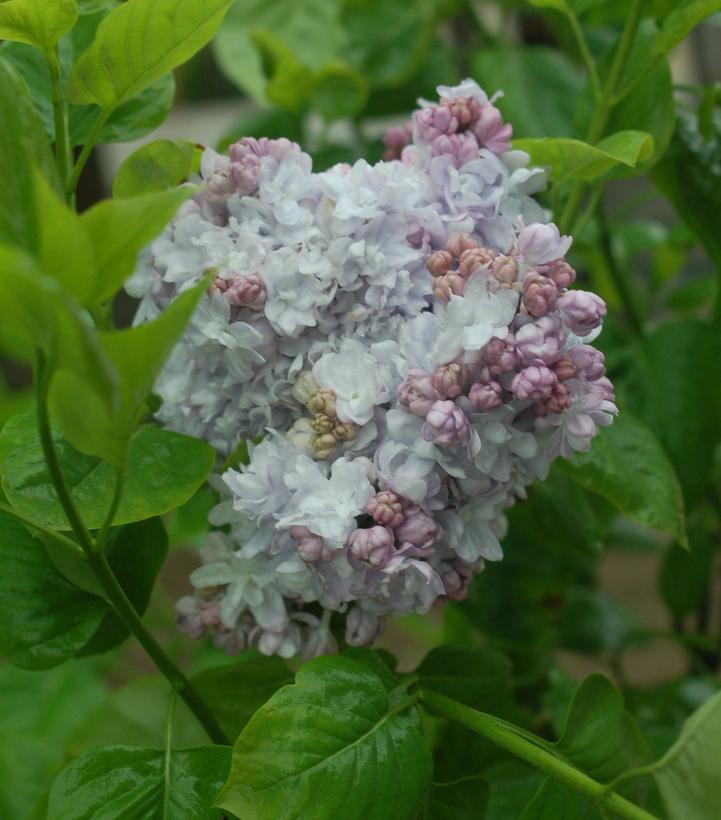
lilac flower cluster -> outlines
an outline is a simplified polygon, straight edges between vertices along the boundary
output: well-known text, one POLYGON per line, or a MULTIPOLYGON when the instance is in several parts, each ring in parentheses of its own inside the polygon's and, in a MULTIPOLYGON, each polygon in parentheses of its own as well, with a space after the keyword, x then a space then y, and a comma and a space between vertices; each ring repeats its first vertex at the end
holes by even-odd
POLYGON ((545 184, 544 170, 528 168, 528 155, 510 149, 511 128, 481 89, 469 79, 455 88, 440 87, 438 103, 423 103, 410 126, 388 132, 386 160, 373 166, 361 161, 313 174, 310 157, 288 140, 241 140, 223 157, 208 149, 202 161, 203 189, 148 249, 127 289, 142 299, 137 322, 153 317, 211 268, 216 277, 155 388, 164 400, 157 416, 170 428, 207 439, 225 456, 241 439, 264 438, 250 450, 250 462, 215 478, 223 499, 210 516, 215 528, 202 552, 203 565, 190 576, 195 592, 177 602, 179 626, 193 637, 209 634, 230 653, 254 644, 264 653, 313 655, 334 650, 331 613, 346 613, 346 641, 367 646, 377 637, 385 615, 426 612, 438 598, 462 599, 485 561, 500 560, 504 513, 536 478, 544 479, 554 458, 587 449, 599 426, 609 425, 616 411, 601 352, 593 347, 606 307, 594 294, 571 288, 576 274, 564 259, 572 240, 560 234, 531 196, 545 184))

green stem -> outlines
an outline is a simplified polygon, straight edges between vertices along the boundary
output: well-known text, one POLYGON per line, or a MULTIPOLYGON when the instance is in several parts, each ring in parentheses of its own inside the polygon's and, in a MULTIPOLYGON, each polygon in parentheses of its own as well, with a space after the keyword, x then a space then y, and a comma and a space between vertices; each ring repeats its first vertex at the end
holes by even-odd
POLYGON ((164 785, 163 806, 162 819, 167 820, 170 816, 170 788, 172 753, 172 739, 173 725, 177 700, 177 690, 173 687, 169 696, 165 728, 164 751, 164 785))
POLYGON ((547 775, 577 791, 606 810, 627 820, 658 820, 654 816, 612 791, 605 785, 591 778, 554 754, 530 742, 496 720, 493 716, 478 712, 464 705, 437 693, 422 689, 421 699, 428 707, 489 740, 547 775))
POLYGON ((601 89, 595 62, 592 56, 585 36, 582 28, 576 15, 571 11, 568 15, 569 22, 577 44, 581 58, 588 73, 594 100, 598 102, 601 95, 601 89))
POLYGON ((72 163, 72 151, 69 138, 67 107, 61 81, 58 53, 57 49, 46 56, 50 75, 52 91, 52 101, 54 117, 56 161, 63 190, 65 188, 72 163))
POLYGON ((101 132, 112 112, 112 108, 101 111, 101 112, 89 136, 73 169, 67 185, 67 194, 70 198, 74 196, 81 175, 92 151, 100 137, 101 132))
POLYGON ((52 437, 47 406, 50 372, 41 353, 38 357, 36 377, 36 408, 39 433, 48 470, 60 503, 87 559, 88 564, 102 588, 108 602, 124 624, 135 637, 160 671, 171 683, 202 725, 214 743, 229 745, 229 741, 224 731, 206 704, 186 677, 169 657, 154 637, 147 629, 114 574, 103 553, 96 550, 96 545, 76 507, 64 480, 52 437))
MULTIPOLYGON (((594 146, 602 135, 615 101, 616 87, 622 75, 632 47, 641 18, 642 11, 645 0, 632 0, 624 29, 609 72, 608 78, 595 109, 587 132, 585 141, 594 146)), ((572 227, 583 193, 584 183, 575 183, 571 190, 563 212, 559 221, 562 232, 566 232, 572 227)))
POLYGON ((114 492, 110 507, 106 516, 94 540, 94 548, 96 552, 102 552, 106 539, 116 515, 123 494, 125 474, 125 465, 117 467, 114 492))

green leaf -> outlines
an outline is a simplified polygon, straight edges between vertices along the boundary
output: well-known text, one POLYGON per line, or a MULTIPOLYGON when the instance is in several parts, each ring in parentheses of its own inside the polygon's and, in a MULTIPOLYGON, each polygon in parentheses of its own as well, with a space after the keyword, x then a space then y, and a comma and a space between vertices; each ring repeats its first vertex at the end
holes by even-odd
POLYGON ((328 820, 341 816, 346 820, 409 820, 418 814, 430 777, 432 761, 420 728, 417 710, 401 703, 392 708, 384 683, 368 668, 347 658, 321 657, 303 666, 296 676, 296 684, 280 689, 250 720, 235 744, 230 776, 215 804, 244 818, 271 818, 285 820, 302 815, 305 820, 328 820))
POLYGON ((154 141, 138 149, 125 159, 118 170, 113 183, 113 197, 133 197, 141 194, 164 191, 174 188, 187 179, 192 170, 198 148, 193 143, 183 140, 170 140, 165 139, 154 141))
MULTIPOLYGON (((213 464, 215 454, 206 443, 197 439, 154 427, 144 427, 131 440, 125 487, 115 519, 116 525, 142 520, 163 514, 188 500, 204 480, 213 464)), ((9 501, 17 510, 42 526, 58 530, 68 529, 68 524, 54 491, 45 463, 33 413, 12 418, 0 433, 0 466, 3 478, 3 489, 9 501)), ((111 502, 115 484, 115 472, 111 465, 77 451, 55 430, 53 436, 61 468, 72 497, 87 526, 91 529, 100 528, 111 502)))
POLYGON ((516 48, 505 45, 501 47, 482 48, 474 53, 472 60, 472 74, 490 95, 501 89, 505 95, 496 102, 506 121, 512 123, 514 134, 519 137, 575 137, 573 124, 583 85, 582 76, 572 61, 557 50, 544 47, 527 46, 516 48))
POLYGON ((581 818, 585 820, 605 820, 608 816, 598 805, 585 798, 584 795, 549 778, 543 782, 529 804, 525 808, 518 820, 577 820, 581 818))
POLYGON ((212 802, 228 771, 231 751, 229 747, 211 746, 189 749, 164 752, 148 748, 124 746, 111 746, 87 752, 72 762, 60 774, 51 789, 47 820, 89 820, 103 816, 109 818, 132 817, 162 817, 166 820, 188 820, 192 818, 221 818, 221 813, 212 808, 212 802))
POLYGON ((423 686, 474 708, 484 708, 498 698, 508 684, 511 672, 511 664, 506 656, 494 650, 446 645, 433 648, 421 662, 417 670, 423 686))
POLYGON ((671 820, 716 820, 721 799, 721 782, 718 775, 718 762, 721 757, 721 693, 717 692, 687 719, 677 740, 661 759, 653 765, 655 779, 658 785, 671 820))
POLYGON ((157 376, 185 327, 199 299, 207 291, 207 276, 194 287, 184 292, 156 320, 134 328, 100 334, 101 345, 119 377, 117 404, 110 410, 100 405, 86 388, 83 380, 73 373, 63 372, 53 382, 50 399, 51 407, 59 427, 71 443, 82 452, 98 456, 116 465, 125 463, 129 443, 139 419, 146 409, 146 402, 157 376), (86 422, 90 412, 93 419, 92 426, 86 422))
POLYGON ((3 628, 0 632, 0 652, 13 663, 27 669, 48 669, 65 661, 86 644, 96 629, 107 609, 107 605, 99 598, 79 591, 59 573, 49 558, 42 542, 31 535, 17 520, 5 513, 0 512, 0 554, 3 564, 3 571, 0 575, 0 610, 5 614, 3 628))
POLYGON ((430 789, 424 815, 422 820, 481 820, 485 815, 485 811, 489 796, 489 787, 487 781, 480 776, 468 776, 455 781, 444 783, 433 783, 430 789))
POLYGON ((675 471, 661 445, 647 426, 625 411, 620 413, 611 426, 601 430, 588 453, 578 453, 569 461, 559 461, 559 468, 585 488, 604 497, 629 518, 639 524, 668 532, 682 544, 687 545, 684 511, 683 496, 675 471))
POLYGON ((676 618, 682 618, 691 613, 695 612, 708 593, 713 574, 714 546, 712 539, 713 521, 699 517, 689 528, 690 551, 685 551, 673 544, 665 553, 659 575, 659 587, 663 599, 676 618))
POLYGON ((354 117, 362 112, 368 100, 368 85, 363 75, 354 69, 341 63, 329 65, 320 71, 314 78, 311 94, 311 105, 315 108, 329 121, 337 119, 354 117))
POLYGON ((44 0, 8 0, 0 5, 0 39, 21 42, 31 45, 48 55, 52 54, 55 45, 62 36, 71 29, 77 18, 78 13, 76 0, 54 0, 50 4, 44 0))
POLYGON ((186 188, 144 194, 125 199, 115 199, 103 200, 82 215, 81 221, 93 244, 97 268, 97 281, 93 294, 93 302, 100 302, 111 298, 135 269, 137 258, 141 250, 166 227, 182 203, 193 193, 193 189, 186 188))
POLYGON ((264 705, 274 693, 284 686, 293 683, 293 674, 282 659, 276 656, 244 659, 240 662, 203 671, 194 676, 192 681, 196 689, 218 719, 230 738, 236 738, 258 709, 264 705))
POLYGON ((570 179, 588 182, 596 181, 619 165, 624 165, 632 168, 652 155, 653 151, 653 140, 650 135, 639 131, 623 131, 607 137, 594 146, 579 140, 566 138, 519 139, 513 141, 513 147, 529 153, 533 164, 551 166, 550 178, 558 183, 562 183, 570 179))
POLYGON ((582 587, 578 587, 571 590, 565 598, 558 616, 559 641, 562 647, 585 654, 591 654, 606 650, 617 650, 626 648, 638 640, 634 634, 641 626, 623 606, 597 589, 582 587))
MULTIPOLYGON (((148 606, 156 579, 167 555, 169 542, 162 522, 158 517, 112 529, 104 551, 115 576, 138 613, 143 614, 148 606)), ((81 656, 98 654, 116 646, 128 637, 129 631, 114 612, 108 611, 91 639, 76 655, 81 656)))
POLYGON ((221 22, 232 0, 207 0, 201 4, 194 0, 129 0, 109 14, 99 25, 94 41, 75 65, 68 89, 68 99, 75 104, 96 104, 106 111, 112 110, 190 58, 210 40, 221 22))
POLYGON ((721 10, 721 0, 678 0, 671 12, 664 20, 659 33, 654 42, 653 54, 662 55, 666 54, 687 37, 692 30, 707 17, 721 10))

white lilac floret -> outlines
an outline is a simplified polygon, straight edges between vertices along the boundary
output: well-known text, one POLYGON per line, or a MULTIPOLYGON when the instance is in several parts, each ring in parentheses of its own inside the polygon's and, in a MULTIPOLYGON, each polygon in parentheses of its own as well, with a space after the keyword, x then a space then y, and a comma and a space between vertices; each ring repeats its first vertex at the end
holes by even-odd
POLYGON ((570 289, 576 274, 564 258, 571 245, 530 196, 544 186, 544 171, 528 167, 528 155, 510 149, 511 128, 482 90, 469 79, 455 88, 440 87, 438 103, 423 102, 410 125, 387 132, 385 161, 372 166, 362 160, 314 174, 310 157, 288 140, 242 139, 224 157, 207 149, 202 162, 202 189, 147 251, 127 290, 142 299, 137 322, 153 317, 211 268, 216 276, 155 388, 164 401, 157 416, 169 428, 207 439, 225 457, 241 439, 265 438, 250 450, 250 464, 226 471, 218 481, 224 498, 211 515, 214 531, 190 580, 196 591, 178 602, 179 626, 195 638, 207 633, 230 653, 254 644, 264 653, 312 655, 335 650, 330 624, 333 613, 346 614, 346 642, 366 646, 376 638, 386 615, 426 612, 438 598, 462 599, 485 561, 499 561, 507 510, 535 479, 544 479, 554 458, 588 448, 599 427, 609 424, 616 411, 601 352, 592 347, 606 309, 596 294, 570 289))

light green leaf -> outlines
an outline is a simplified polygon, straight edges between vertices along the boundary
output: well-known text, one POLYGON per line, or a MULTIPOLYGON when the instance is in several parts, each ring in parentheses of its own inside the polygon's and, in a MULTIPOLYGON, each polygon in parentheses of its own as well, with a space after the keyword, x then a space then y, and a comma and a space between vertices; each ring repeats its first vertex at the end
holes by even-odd
POLYGON ((68 99, 75 104, 96 104, 106 111, 112 110, 190 58, 210 40, 221 22, 232 0, 206 0, 202 3, 192 0, 129 0, 104 18, 98 28, 94 41, 76 63, 68 89, 68 99))
POLYGON ((717 820, 719 807, 721 803, 721 780, 719 776, 719 761, 721 757, 721 693, 717 692, 687 719, 677 740, 659 762, 653 764, 654 776, 659 787, 671 820, 717 820))
POLYGON ((229 747, 209 746, 190 749, 161 751, 149 748, 122 746, 110 746, 87 752, 72 762, 60 773, 51 790, 47 816, 49 820, 88 820, 92 818, 147 817, 161 817, 165 820, 220 819, 221 813, 212 808, 212 802, 228 771, 231 751, 229 747))
POLYGON ((430 787, 427 803, 423 820, 481 820, 485 815, 485 811, 489 796, 489 786, 487 781, 480 776, 467 776, 451 782, 440 783, 434 782, 430 787))
POLYGON ((653 154, 653 140, 648 134, 637 131, 625 131, 611 135, 594 146, 579 140, 567 138, 557 138, 519 139, 513 141, 513 148, 528 152, 533 164, 551 166, 550 178, 560 184, 571 178, 578 181, 592 182, 600 178, 620 164, 632 168, 653 154))
POLYGON ((72 656, 88 642, 107 610, 107 605, 98 597, 79 591, 59 573, 49 558, 42 542, 30 534, 25 527, 10 515, 0 512, 0 555, 4 569, 0 576, 0 609, 4 614, 3 628, 0 632, 0 652, 13 663, 27 669, 46 669, 58 665, 72 656))
POLYGON ((683 496, 675 471, 661 445, 647 426, 625 411, 620 413, 611 426, 601 429, 588 453, 578 453, 569 461, 559 460, 558 467, 585 488, 604 497, 632 520, 639 524, 668 532, 682 544, 687 545, 683 496))
POLYGON ((350 67, 341 63, 328 65, 315 76, 311 93, 311 105, 315 108, 329 121, 344 118, 351 118, 359 114, 364 108, 368 99, 368 85, 363 75, 350 67))
POLYGON ((445 645, 433 648, 422 661, 417 670, 421 678, 422 685, 474 708, 484 708, 499 697, 507 687, 511 672, 511 664, 506 656, 493 650, 449 645, 445 645))
POLYGON ((215 804, 247 820, 266 818, 285 820, 302 815, 305 820, 331 820, 342 816, 344 820, 410 820, 418 815, 430 777, 431 756, 421 732, 417 710, 402 703, 392 706, 383 681, 368 668, 345 657, 321 657, 303 666, 296 676, 296 684, 281 689, 251 718, 235 744, 230 776, 215 804))
MULTIPOLYGON (((214 453, 206 443, 197 439, 154 427, 145 427, 131 439, 124 492, 115 519, 117 525, 161 515, 183 503, 196 491, 213 465, 214 453)), ((3 478, 3 490, 13 507, 40 525, 51 529, 68 530, 68 524, 57 498, 45 464, 33 413, 12 418, 0 433, 0 468, 3 478)), ((100 528, 111 502, 115 483, 113 466, 76 450, 56 431, 52 433, 61 467, 72 497, 88 527, 92 529, 100 528)))
POLYGON ((192 142, 181 140, 170 140, 164 139, 154 141, 138 149, 126 158, 118 170, 113 183, 113 196, 118 198, 131 197, 147 193, 164 191, 176 187, 187 179, 192 170, 198 149, 192 142))
POLYGON ((0 5, 0 39, 25 43, 31 45, 49 55, 53 52, 54 46, 63 35, 72 28, 77 18, 78 13, 76 0, 12 0, 8 0, 0 5))
POLYGON ((721 10, 721 0, 680 0, 675 3, 672 12, 664 19, 659 33, 654 42, 653 53, 659 55, 666 54, 682 41, 696 26, 709 16, 721 10))
POLYGON ((84 213, 80 219, 92 242, 97 266, 97 281, 92 298, 95 303, 111 298, 134 271, 138 255, 143 248, 163 230, 181 205, 194 191, 190 188, 152 193, 148 193, 125 199, 110 199, 102 201, 84 213))
POLYGON ((241 662, 206 670, 195 675, 192 681, 196 689, 218 719, 230 738, 235 739, 258 709, 266 703, 272 695, 282 687, 293 683, 293 674, 285 662, 279 657, 264 657, 245 658, 241 662))

